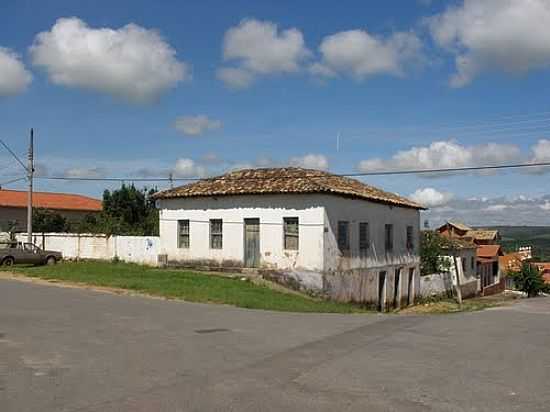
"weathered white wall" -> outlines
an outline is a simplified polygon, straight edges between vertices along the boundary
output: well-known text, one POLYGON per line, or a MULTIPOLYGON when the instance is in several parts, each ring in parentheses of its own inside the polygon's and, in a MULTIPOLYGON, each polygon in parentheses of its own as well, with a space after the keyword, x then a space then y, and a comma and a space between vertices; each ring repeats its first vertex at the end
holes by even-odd
POLYGON ((169 262, 189 262, 206 263, 214 261, 220 264, 243 266, 244 252, 244 218, 260 218, 260 242, 261 266, 265 268, 314 271, 323 271, 323 244, 324 208, 317 195, 293 195, 230 196, 161 200, 159 205, 160 211, 160 223, 161 253, 168 255, 169 262), (299 247, 298 251, 284 250, 283 217, 299 217, 299 247), (223 219, 223 249, 210 249, 210 232, 209 219, 223 219), (188 249, 178 248, 178 220, 190 219, 190 245, 188 249))
POLYGON ((419 261, 419 226, 420 222, 419 211, 415 209, 397 207, 363 200, 351 199, 336 196, 322 195, 321 201, 325 206, 325 219, 328 229, 325 234, 325 271, 337 271, 364 268, 376 269, 390 266, 417 265, 419 261), (350 252, 344 255, 338 250, 337 239, 338 221, 348 221, 350 225, 350 252), (362 257, 359 252, 359 222, 368 222, 369 226, 371 244, 366 256, 362 257), (393 252, 386 254, 385 249, 385 224, 393 224, 393 252), (406 247, 406 226, 413 226, 414 249, 411 253, 406 247))
MULTIPOLYGON (((158 257, 160 241, 159 237, 123 236, 110 236, 94 234, 50 233, 34 233, 33 240, 36 245, 44 249, 62 252, 64 258, 71 259, 103 259, 108 260, 118 257, 121 261, 152 265, 156 265, 158 257)), ((18 241, 26 242, 27 236, 24 232, 16 236, 18 241)))

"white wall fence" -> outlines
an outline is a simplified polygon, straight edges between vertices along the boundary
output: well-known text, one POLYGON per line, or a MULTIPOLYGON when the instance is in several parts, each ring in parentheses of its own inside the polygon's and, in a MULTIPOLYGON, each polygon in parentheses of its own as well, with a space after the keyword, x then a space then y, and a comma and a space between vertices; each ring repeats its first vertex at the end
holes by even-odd
MULTIPOLYGON (((110 236, 99 234, 48 233, 33 233, 33 242, 38 246, 44 249, 62 252, 65 259, 94 259, 109 260, 117 258, 123 261, 151 265, 157 265, 157 261, 160 248, 160 238, 153 236, 110 236)), ((24 232, 16 236, 18 241, 27 242, 27 236, 24 232)))

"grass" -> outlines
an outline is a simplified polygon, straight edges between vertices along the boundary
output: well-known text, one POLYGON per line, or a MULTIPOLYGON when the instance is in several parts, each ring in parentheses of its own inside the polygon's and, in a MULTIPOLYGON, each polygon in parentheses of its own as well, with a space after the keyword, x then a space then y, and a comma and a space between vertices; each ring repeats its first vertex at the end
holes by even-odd
POLYGON ((292 312, 354 313, 359 312, 366 312, 366 310, 356 305, 319 300, 300 295, 274 290, 266 286, 258 285, 239 279, 187 271, 158 269, 134 264, 91 261, 84 262, 64 262, 54 266, 17 266, 10 268, 10 272, 23 274, 29 277, 103 287, 122 289, 160 297, 179 299, 192 302, 227 304, 245 308, 292 312))
POLYGON ((447 299, 421 302, 414 306, 400 311, 400 313, 421 314, 441 314, 461 312, 467 312, 483 310, 489 308, 500 306, 511 302, 518 298, 516 295, 499 294, 495 295, 468 299, 463 300, 462 309, 454 299, 447 299))

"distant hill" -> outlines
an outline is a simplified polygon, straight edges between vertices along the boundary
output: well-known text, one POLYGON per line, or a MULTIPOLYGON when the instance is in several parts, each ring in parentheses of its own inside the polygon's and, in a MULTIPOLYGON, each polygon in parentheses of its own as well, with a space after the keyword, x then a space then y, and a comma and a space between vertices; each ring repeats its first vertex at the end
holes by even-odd
POLYGON ((501 243, 505 251, 514 251, 521 246, 531 246, 534 260, 550 261, 550 226, 494 226, 489 229, 499 230, 502 239, 501 243))

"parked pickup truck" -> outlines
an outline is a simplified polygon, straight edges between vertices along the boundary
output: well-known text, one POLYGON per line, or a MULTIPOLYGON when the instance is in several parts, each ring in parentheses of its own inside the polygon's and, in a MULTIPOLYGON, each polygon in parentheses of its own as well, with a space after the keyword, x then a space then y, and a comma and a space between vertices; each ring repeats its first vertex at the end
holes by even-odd
POLYGON ((62 253, 54 251, 43 250, 32 243, 14 242, 0 245, 0 264, 4 266, 10 266, 21 263, 41 265, 46 264, 51 265, 55 264, 62 259, 62 253))

